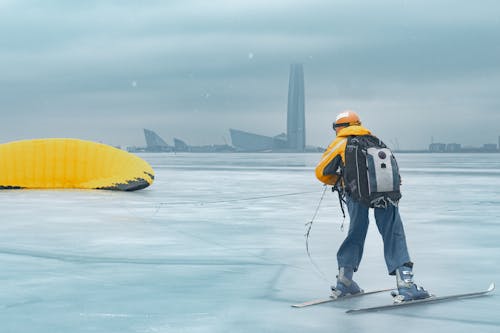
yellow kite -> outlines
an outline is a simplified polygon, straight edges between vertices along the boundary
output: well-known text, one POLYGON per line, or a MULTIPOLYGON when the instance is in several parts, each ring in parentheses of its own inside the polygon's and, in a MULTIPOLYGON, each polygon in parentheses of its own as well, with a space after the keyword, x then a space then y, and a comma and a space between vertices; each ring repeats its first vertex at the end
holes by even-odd
POLYGON ((108 145, 76 139, 57 138, 18 141, 0 144, 0 189, 19 189, 24 188, 37 189, 60 188, 101 189, 111 190, 132 191, 142 189, 152 184, 154 177, 154 171, 146 161, 132 154, 108 145))

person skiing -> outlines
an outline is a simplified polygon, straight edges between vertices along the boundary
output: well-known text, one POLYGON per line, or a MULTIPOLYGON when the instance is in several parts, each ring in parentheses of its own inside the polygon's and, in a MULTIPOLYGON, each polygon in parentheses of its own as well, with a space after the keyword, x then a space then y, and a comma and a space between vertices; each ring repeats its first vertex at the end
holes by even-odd
MULTIPOLYGON (((374 214, 379 232, 382 236, 384 245, 384 256, 389 275, 395 275, 398 293, 394 301, 405 301, 426 298, 430 296, 428 292, 414 283, 412 270, 413 264, 409 256, 404 230, 398 207, 398 201, 401 196, 399 190, 400 183, 399 172, 394 177, 397 181, 395 190, 383 194, 382 198, 371 201, 363 200, 351 185, 352 181, 346 182, 351 161, 346 161, 346 147, 352 150, 355 142, 362 142, 362 138, 370 138, 384 146, 387 150, 377 154, 385 158, 386 152, 393 156, 389 149, 366 128, 362 126, 359 116, 354 112, 349 110, 340 113, 332 125, 336 133, 336 137, 325 151, 315 170, 317 178, 325 184, 330 185, 339 191, 339 196, 345 199, 350 219, 350 224, 347 236, 341 245, 337 253, 337 259, 339 271, 337 278, 336 285, 331 287, 334 297, 341 297, 364 292, 353 279, 353 274, 358 270, 362 255, 369 222, 369 207, 374 208, 374 214)), ((390 169, 387 164, 382 163, 383 171, 390 169)), ((397 171, 397 165, 394 158, 392 168, 397 171)), ((359 182, 359 171, 357 179, 359 182)))

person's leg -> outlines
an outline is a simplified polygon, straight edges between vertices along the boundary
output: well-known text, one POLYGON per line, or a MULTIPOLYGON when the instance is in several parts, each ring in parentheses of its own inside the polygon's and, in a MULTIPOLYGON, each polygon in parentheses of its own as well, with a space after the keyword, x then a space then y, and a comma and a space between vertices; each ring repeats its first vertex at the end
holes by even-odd
POLYGON ((430 297, 429 293, 425 290, 414 283, 412 270, 413 264, 410 259, 402 221, 399 212, 398 207, 390 205, 386 208, 375 208, 375 215, 377 226, 384 242, 384 255, 388 271, 390 275, 396 275, 397 286, 399 294, 394 300, 399 302, 430 297))
POLYGON ((382 237, 384 246, 384 256, 388 271, 390 275, 394 275, 397 268, 405 265, 412 266, 412 265, 408 251, 404 229, 398 207, 389 204, 387 208, 375 208, 374 213, 378 229, 382 237))
POLYGON ((349 230, 347 236, 341 245, 337 253, 338 268, 343 267, 351 269, 355 272, 358 268, 363 254, 364 245, 368 228, 369 222, 368 212, 369 208, 360 203, 353 200, 347 197, 347 204, 350 220, 349 230))
POLYGON ((358 268, 363 254, 363 250, 369 223, 368 212, 369 208, 347 197, 347 204, 350 220, 349 230, 346 238, 340 247, 337 253, 337 258, 339 270, 339 274, 337 277, 337 285, 332 287, 333 295, 339 297, 351 294, 363 292, 352 278, 354 273, 358 268))

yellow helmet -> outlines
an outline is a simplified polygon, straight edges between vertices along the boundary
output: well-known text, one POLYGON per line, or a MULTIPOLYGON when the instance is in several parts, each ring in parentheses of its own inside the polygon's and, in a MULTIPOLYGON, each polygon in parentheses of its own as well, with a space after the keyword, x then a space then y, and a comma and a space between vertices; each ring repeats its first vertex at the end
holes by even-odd
POLYGON ((337 115, 336 119, 333 125, 334 130, 339 127, 344 127, 356 125, 361 125, 361 122, 359 116, 355 112, 348 110, 346 110, 337 115))

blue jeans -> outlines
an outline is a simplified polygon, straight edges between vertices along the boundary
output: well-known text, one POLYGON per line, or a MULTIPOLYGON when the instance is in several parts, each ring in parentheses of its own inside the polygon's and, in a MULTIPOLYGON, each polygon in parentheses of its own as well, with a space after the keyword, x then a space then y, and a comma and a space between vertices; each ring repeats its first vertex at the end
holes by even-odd
MULTIPOLYGON (((384 246, 384 256, 388 271, 390 275, 394 275, 396 269, 404 264, 412 265, 409 255, 403 226, 398 207, 389 204, 387 208, 374 208, 374 213, 378 229, 382 237, 384 246)), ((363 250, 369 223, 369 208, 362 204, 347 197, 347 205, 350 218, 350 224, 348 234, 346 238, 340 247, 337 254, 337 259, 339 267, 343 267, 350 268, 357 272, 363 254, 363 250)))

